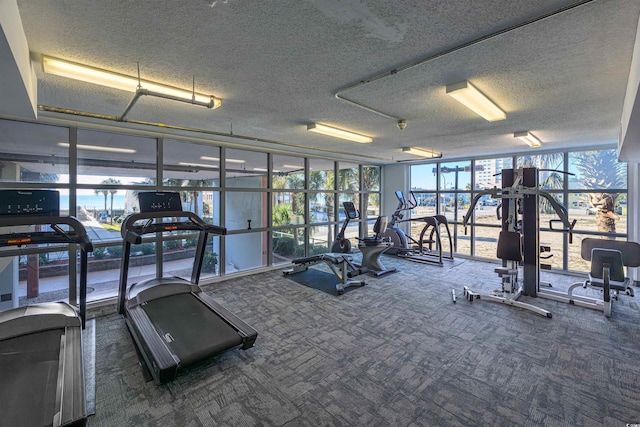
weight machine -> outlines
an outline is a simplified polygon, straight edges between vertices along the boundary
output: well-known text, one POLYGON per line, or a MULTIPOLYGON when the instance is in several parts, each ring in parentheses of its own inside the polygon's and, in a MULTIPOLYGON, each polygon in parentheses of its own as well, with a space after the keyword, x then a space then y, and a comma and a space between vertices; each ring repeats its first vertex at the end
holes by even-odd
MULTIPOLYGON (((562 205, 549 193, 539 189, 538 168, 522 168, 518 169, 503 169, 502 174, 502 188, 495 187, 478 193, 474 198, 468 211, 462 220, 465 230, 473 214, 476 205, 480 198, 488 195, 492 198, 502 200, 501 208, 502 229, 499 236, 497 256, 502 260, 502 267, 496 268, 495 272, 502 278, 502 289, 491 294, 480 294, 464 286, 464 296, 470 301, 477 299, 484 299, 526 309, 549 318, 553 315, 547 310, 517 300, 521 295, 532 296, 546 296, 549 291, 540 289, 540 256, 541 248, 539 240, 539 204, 541 196, 547 200, 560 219, 549 220, 549 228, 553 231, 567 232, 572 243, 572 231, 577 220, 569 221, 567 209, 562 205), (518 264, 522 264, 522 280, 519 279, 518 264), (563 223, 563 229, 554 229, 554 224, 563 223)), ((452 293, 455 303, 455 292, 452 293)))

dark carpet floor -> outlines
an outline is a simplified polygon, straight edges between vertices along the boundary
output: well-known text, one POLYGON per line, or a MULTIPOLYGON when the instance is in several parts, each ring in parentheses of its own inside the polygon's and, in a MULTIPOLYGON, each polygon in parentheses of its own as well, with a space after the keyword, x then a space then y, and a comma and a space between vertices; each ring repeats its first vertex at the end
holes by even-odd
MULTIPOLYGON (((367 286, 336 297, 283 278, 280 271, 255 274, 206 286, 205 291, 260 332, 255 347, 246 351, 232 350, 188 371, 164 387, 144 382, 132 342, 122 319, 114 314, 96 319, 96 415, 89 418, 89 426, 559 426, 624 426, 628 423, 640 423, 640 311, 635 298, 623 297, 614 304, 612 318, 605 318, 602 312, 538 298, 523 299, 553 312, 551 320, 528 311, 485 301, 468 302, 461 297, 463 285, 486 292, 501 286, 491 264, 460 259, 441 267, 385 257, 383 263, 400 271, 380 278, 367 278, 367 286), (450 298, 453 287, 459 296, 455 305, 450 298)), ((542 276, 558 290, 576 279, 544 272, 542 276)))

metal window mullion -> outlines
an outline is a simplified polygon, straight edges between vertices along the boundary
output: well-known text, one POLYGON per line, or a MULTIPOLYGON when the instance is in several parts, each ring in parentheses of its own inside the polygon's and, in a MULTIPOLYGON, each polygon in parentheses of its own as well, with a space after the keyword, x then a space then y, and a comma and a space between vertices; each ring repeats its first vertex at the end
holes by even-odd
MULTIPOLYGON (((78 131, 77 127, 71 126, 69 129, 69 160, 68 169, 69 179, 69 205, 68 207, 70 215, 77 215, 77 180, 78 168, 77 143, 78 131)), ((77 278, 78 273, 77 268, 77 251, 79 246, 75 244, 68 245, 69 269, 69 303, 76 306, 78 305, 78 296, 77 291, 78 287, 77 278)))
MULTIPOLYGON (((310 160, 307 156, 304 159, 304 165, 305 183, 304 187, 305 195, 305 226, 303 230, 303 239, 304 253, 306 257, 309 254, 310 246, 310 234, 311 236, 310 227, 311 229, 310 220, 310 160)), ((297 240, 297 235, 295 237, 297 240)))
MULTIPOLYGON (((161 137, 156 138, 156 191, 161 190, 164 184, 164 171, 163 167, 164 163, 163 155, 164 139, 161 137)), ((155 236, 155 241, 156 249, 155 253, 156 261, 156 277, 159 278, 163 276, 163 246, 162 233, 158 232, 155 236)))
POLYGON ((273 256, 272 252, 273 244, 272 245, 273 237, 272 228, 273 197, 274 194, 272 177, 273 178, 273 153, 267 153, 267 160, 268 164, 267 171, 267 213, 266 211, 267 219, 267 254, 267 258, 266 265, 271 266, 273 262, 273 256))
MULTIPOLYGON (((226 228, 226 147, 222 146, 220 148, 220 198, 219 202, 220 206, 220 225, 226 228)), ((222 278, 226 273, 226 236, 219 236, 220 240, 219 257, 219 271, 222 278)))

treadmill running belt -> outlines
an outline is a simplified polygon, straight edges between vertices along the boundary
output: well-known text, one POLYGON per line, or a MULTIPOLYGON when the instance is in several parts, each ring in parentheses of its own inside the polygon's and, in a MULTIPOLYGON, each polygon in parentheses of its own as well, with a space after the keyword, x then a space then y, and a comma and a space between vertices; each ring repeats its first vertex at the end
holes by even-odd
POLYGON ((3 408, 8 408, 1 413, 2 425, 13 426, 51 426, 55 412, 57 384, 60 350, 60 343, 64 329, 55 329, 17 337, 0 342, 0 376, 2 384, 0 388, 0 398, 3 408))
POLYGON ((185 366, 242 344, 242 338, 234 328, 229 325, 217 314, 191 293, 170 296, 150 301, 143 305, 143 308, 159 334, 167 344, 171 351, 179 357, 181 366, 185 366))

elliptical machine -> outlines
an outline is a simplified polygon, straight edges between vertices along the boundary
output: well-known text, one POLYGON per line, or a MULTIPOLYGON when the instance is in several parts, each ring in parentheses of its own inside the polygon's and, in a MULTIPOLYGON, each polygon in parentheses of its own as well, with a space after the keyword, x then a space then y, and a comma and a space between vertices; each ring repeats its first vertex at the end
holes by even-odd
POLYGON ((392 216, 392 218, 382 236, 394 244, 386 253, 418 262, 435 264, 443 266, 443 259, 453 261, 453 243, 447 219, 444 215, 434 215, 416 218, 411 218, 404 220, 404 211, 410 211, 418 205, 414 192, 410 192, 410 200, 406 199, 401 191, 396 191, 395 194, 399 202, 398 206, 392 216), (408 221, 423 221, 424 225, 417 240, 413 238, 395 224, 408 221), (443 254, 443 248, 441 234, 441 226, 443 226, 449 245, 448 254, 443 254))
POLYGON ((383 237, 391 241, 394 245, 387 252, 388 254, 397 255, 401 255, 402 253, 411 252, 410 241, 411 237, 406 235, 396 224, 403 220, 404 216, 404 211, 410 211, 417 206, 417 202, 412 192, 410 202, 406 199, 401 191, 396 191, 395 194, 399 203, 395 211, 391 216, 391 220, 387 225, 386 231, 384 232, 383 237))

